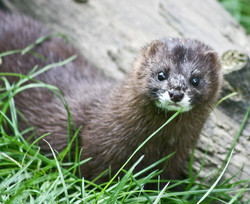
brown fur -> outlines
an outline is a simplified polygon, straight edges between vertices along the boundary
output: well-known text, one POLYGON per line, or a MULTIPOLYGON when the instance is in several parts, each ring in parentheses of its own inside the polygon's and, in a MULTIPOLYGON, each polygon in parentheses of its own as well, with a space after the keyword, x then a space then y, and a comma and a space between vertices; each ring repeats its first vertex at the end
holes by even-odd
MULTIPOLYGON (((130 163, 130 165, 142 155, 146 155, 136 170, 142 169, 169 154, 176 151, 175 155, 170 159, 167 169, 163 174, 163 178, 177 178, 183 167, 183 161, 188 157, 190 150, 195 144, 211 109, 217 100, 221 80, 220 67, 217 56, 211 48, 198 41, 185 39, 167 39, 157 40, 145 46, 138 56, 131 70, 122 82, 116 82, 108 79, 82 58, 78 52, 61 40, 53 38, 36 47, 34 51, 49 59, 44 61, 32 55, 26 54, 22 56, 18 54, 4 57, 1 72, 16 72, 25 74, 36 65, 43 66, 69 57, 77 53, 77 59, 62 67, 57 67, 37 77, 41 81, 58 86, 64 93, 74 120, 77 126, 83 126, 79 136, 80 146, 83 150, 82 158, 92 157, 91 161, 82 166, 82 171, 85 178, 92 179, 110 166, 114 174, 142 142, 172 116, 173 112, 159 110, 155 104, 156 97, 153 90, 162 88, 153 77, 159 67, 168 67, 170 75, 178 73, 185 76, 186 81, 180 82, 189 86, 188 81, 190 69, 197 68, 204 80, 199 89, 191 88, 192 103, 194 107, 191 111, 182 113, 150 140, 135 156, 130 163)), ((61 151, 67 144, 67 114, 61 102, 49 90, 42 88, 37 88, 24 91, 15 97, 16 106, 36 129, 38 136, 47 132, 51 132, 47 139, 55 150, 61 151)), ((24 16, 7 15, 0 12, 0 52, 25 47, 39 37, 48 33, 42 25, 24 16)), ((45 152, 50 152, 47 144, 40 142, 41 149, 45 152)), ((20 119, 19 127, 23 129, 28 126, 20 119)), ((13 82, 17 79, 9 78, 13 82)))

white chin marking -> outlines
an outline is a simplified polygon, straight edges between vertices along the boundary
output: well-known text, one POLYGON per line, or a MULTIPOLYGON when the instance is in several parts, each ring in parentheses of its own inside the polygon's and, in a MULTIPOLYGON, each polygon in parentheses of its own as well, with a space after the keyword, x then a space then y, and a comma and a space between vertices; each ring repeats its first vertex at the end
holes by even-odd
POLYGON ((170 93, 166 92, 160 95, 159 94, 159 99, 156 103, 156 106, 164 110, 171 111, 177 111, 183 108, 182 112, 183 111, 186 112, 192 109, 192 107, 190 103, 190 98, 185 93, 183 99, 179 102, 175 103, 170 99, 169 94, 170 93))

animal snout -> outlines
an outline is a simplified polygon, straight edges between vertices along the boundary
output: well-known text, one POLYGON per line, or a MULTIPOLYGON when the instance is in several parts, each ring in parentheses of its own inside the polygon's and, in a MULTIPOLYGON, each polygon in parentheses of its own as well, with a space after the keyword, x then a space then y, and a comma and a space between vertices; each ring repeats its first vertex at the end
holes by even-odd
POLYGON ((178 91, 169 91, 169 95, 171 100, 176 103, 181 101, 183 99, 184 95, 182 92, 178 91))

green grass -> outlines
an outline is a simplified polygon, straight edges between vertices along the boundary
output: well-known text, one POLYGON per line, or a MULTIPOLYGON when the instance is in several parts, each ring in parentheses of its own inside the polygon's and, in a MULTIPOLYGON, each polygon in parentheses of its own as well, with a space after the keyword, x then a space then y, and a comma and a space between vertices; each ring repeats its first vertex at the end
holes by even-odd
POLYGON ((229 11, 234 18, 245 28, 248 34, 250 34, 250 1, 248 0, 217 0, 223 5, 225 9, 229 11))
MULTIPOLYGON (((152 170, 158 163, 167 161, 168 157, 164 158, 145 169, 140 172, 133 173, 135 166, 143 159, 143 155, 127 172, 123 169, 129 160, 125 163, 113 178, 109 182, 101 184, 96 184, 95 181, 87 181, 82 177, 78 177, 76 173, 80 165, 88 161, 88 159, 79 162, 78 155, 74 155, 78 158, 65 163, 63 160, 70 151, 72 142, 77 139, 77 134, 80 129, 76 129, 76 133, 71 139, 69 136, 69 145, 65 150, 58 154, 51 148, 52 158, 49 158, 40 153, 40 149, 37 145, 38 140, 46 139, 47 135, 41 135, 39 139, 30 144, 23 138, 24 133, 28 133, 32 134, 31 128, 26 130, 20 131, 18 125, 17 116, 19 112, 15 107, 13 97, 17 94, 24 90, 36 87, 45 87, 49 89, 60 98, 65 107, 68 111, 69 125, 72 121, 71 116, 62 93, 55 87, 32 79, 43 72, 56 66, 61 66, 75 58, 72 57, 67 60, 49 65, 39 70, 35 68, 26 76, 15 74, 0 73, 1 80, 4 84, 0 92, 0 196, 0 203, 153 203, 211 203, 215 202, 224 203, 241 203, 245 193, 250 190, 247 185, 250 180, 232 182, 230 178, 224 181, 220 181, 231 160, 235 145, 243 129, 249 114, 250 108, 246 114, 241 127, 223 164, 217 171, 217 175, 213 183, 207 184, 205 179, 201 182, 197 180, 199 174, 202 170, 206 159, 206 154, 198 172, 193 172, 192 167, 194 150, 190 162, 188 179, 180 181, 161 181, 159 176, 161 170, 152 170), (161 182, 165 184, 164 189, 144 190, 145 183, 154 183, 158 184, 161 182), (10 84, 6 78, 8 74, 16 77, 20 80, 14 84, 10 84), (173 191, 173 187, 186 185, 186 190, 179 192, 173 191), (122 170, 126 175, 119 179, 118 174, 122 170), (7 134, 6 129, 7 125, 12 130, 11 134, 7 134), (146 173, 146 176, 142 178, 141 175, 146 173), (30 81, 29 85, 24 82, 30 81), (10 114, 7 117, 7 110, 10 114)), ((133 153, 129 159, 149 140, 160 130, 157 130, 133 153)), ((23 50, 19 50, 0 54, 0 57, 18 52, 23 52, 23 50)), ((25 52, 31 52, 26 47, 25 52)))

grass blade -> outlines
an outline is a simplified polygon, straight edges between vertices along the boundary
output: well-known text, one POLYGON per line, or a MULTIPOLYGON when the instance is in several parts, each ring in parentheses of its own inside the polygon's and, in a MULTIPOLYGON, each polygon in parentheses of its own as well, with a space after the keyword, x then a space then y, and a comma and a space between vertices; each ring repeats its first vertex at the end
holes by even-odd
POLYGON ((171 182, 168 182, 161 191, 160 193, 155 200, 153 204, 158 204, 159 203, 161 198, 162 198, 163 194, 170 183, 171 182))
POLYGON ((234 151, 232 150, 228 159, 227 163, 224 168, 220 175, 214 183, 206 193, 197 203, 198 204, 199 204, 212 192, 220 180, 224 174, 230 162, 234 151))
POLYGON ((66 197, 67 203, 71 203, 69 201, 67 188, 66 185, 64 177, 62 173, 62 171, 56 156, 54 151, 50 144, 45 140, 44 140, 48 145, 51 150, 51 151, 56 162, 57 167, 59 174, 60 177, 63 185, 64 191, 66 197))
POLYGON ((134 169, 142 160, 144 156, 141 156, 137 162, 132 166, 119 183, 116 189, 112 195, 111 195, 109 200, 106 202, 111 204, 115 203, 122 189, 125 185, 127 182, 127 181, 131 175, 134 169))

